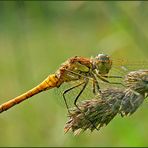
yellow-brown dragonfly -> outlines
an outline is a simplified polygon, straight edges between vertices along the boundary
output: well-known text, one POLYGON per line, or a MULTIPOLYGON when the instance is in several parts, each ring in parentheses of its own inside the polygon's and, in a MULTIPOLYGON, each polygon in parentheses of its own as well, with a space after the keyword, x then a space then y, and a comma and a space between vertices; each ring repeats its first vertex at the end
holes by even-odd
MULTIPOLYGON (((100 82, 98 82, 98 79, 106 83, 113 84, 118 84, 122 85, 122 83, 120 82, 111 82, 106 78, 123 78, 120 76, 108 76, 108 74, 112 68, 112 62, 111 57, 105 54, 98 54, 96 57, 92 58, 86 58, 78 56, 77 56, 70 58, 60 66, 60 67, 55 73, 50 75, 42 82, 38 85, 32 89, 21 95, 16 97, 13 99, 7 102, 0 105, 0 113, 7 110, 17 104, 43 91, 48 90, 54 88, 58 88, 65 83, 68 83, 78 81, 74 86, 70 87, 63 92, 63 96, 66 106, 69 112, 69 109, 65 95, 66 94, 70 91, 82 85, 82 89, 77 93, 74 101, 74 105, 78 107, 76 103, 78 99, 87 86, 89 81, 93 82, 92 83, 92 90, 93 94, 100 93, 101 91, 100 86, 100 82)), ((119 61, 120 65, 121 67, 122 62, 123 61, 119 61)))
POLYGON ((70 88, 69 88, 63 92, 63 96, 67 109, 69 108, 67 103, 66 100, 65 94, 71 90, 81 85, 83 87, 77 95, 74 102, 75 106, 77 106, 76 103, 79 97, 82 93, 84 89, 85 89, 87 85, 89 80, 92 80, 92 83, 93 93, 100 92, 100 87, 98 82, 97 79, 100 79, 105 82, 110 83, 106 78, 112 66, 112 61, 108 55, 104 54, 99 54, 94 58, 86 58, 77 56, 70 58, 64 63, 61 66, 56 72, 55 74, 52 74, 47 77, 44 81, 32 89, 21 95, 16 97, 13 99, 7 102, 0 105, 0 113, 7 110, 17 104, 33 96, 34 95, 46 90, 57 87, 58 88, 64 83, 68 83, 72 81, 79 81, 79 84, 77 84, 74 86, 70 88))

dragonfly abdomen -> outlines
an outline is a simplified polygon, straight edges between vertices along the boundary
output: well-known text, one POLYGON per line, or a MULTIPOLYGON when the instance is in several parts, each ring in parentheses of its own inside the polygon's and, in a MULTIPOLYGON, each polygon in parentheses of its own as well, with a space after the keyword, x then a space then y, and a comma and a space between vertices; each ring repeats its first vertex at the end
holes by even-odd
POLYGON ((41 92, 52 88, 57 87, 58 79, 55 74, 51 74, 53 75, 50 75, 42 82, 37 86, 21 95, 16 97, 13 99, 7 102, 2 104, 0 107, 0 113, 7 110, 17 104, 18 104, 23 101, 41 92))

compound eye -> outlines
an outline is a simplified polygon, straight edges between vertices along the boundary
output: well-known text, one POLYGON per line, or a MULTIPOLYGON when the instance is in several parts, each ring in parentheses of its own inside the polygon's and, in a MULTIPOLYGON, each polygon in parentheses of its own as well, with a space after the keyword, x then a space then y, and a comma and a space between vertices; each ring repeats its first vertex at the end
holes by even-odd
POLYGON ((108 55, 104 54, 98 54, 96 58, 98 61, 101 61, 104 62, 102 61, 106 62, 110 60, 110 57, 108 55))

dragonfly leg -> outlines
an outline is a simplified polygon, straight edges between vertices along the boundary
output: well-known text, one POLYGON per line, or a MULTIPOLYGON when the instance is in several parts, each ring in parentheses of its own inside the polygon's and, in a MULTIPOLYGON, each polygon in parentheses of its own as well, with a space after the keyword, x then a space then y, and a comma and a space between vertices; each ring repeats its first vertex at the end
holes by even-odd
POLYGON ((97 80, 96 76, 93 72, 92 74, 93 80, 93 92, 96 96, 97 93, 101 94, 102 93, 100 88, 99 83, 97 80), (96 93, 96 89, 97 87, 97 91, 96 93))
POLYGON ((124 87, 126 86, 122 83, 118 82, 112 82, 108 81, 107 83, 112 84, 122 85, 124 87))
POLYGON ((118 76, 112 75, 108 76, 107 74, 107 76, 103 76, 103 77, 108 78, 124 78, 122 76, 118 76))
POLYGON ((97 93, 98 91, 101 95, 100 85, 99 87, 99 82, 98 82, 96 77, 95 74, 92 74, 93 80, 93 92, 95 92, 94 95, 95 93, 96 95, 96 90, 94 90, 96 86, 97 90, 97 93))
POLYGON ((70 113, 68 105, 66 99, 65 94, 72 90, 73 89, 80 86, 81 85, 85 83, 86 82, 82 82, 82 83, 76 85, 64 91, 62 95, 64 99, 65 104, 68 111, 70 113))
POLYGON ((95 80, 93 80, 93 84, 92 89, 93 89, 93 93, 96 94, 96 89, 95 80))
POLYGON ((109 82, 108 80, 109 84, 114 84, 121 85, 125 87, 126 86, 122 83, 118 82, 109 82))
MULTIPOLYGON (((108 77, 106 76, 102 76, 98 74, 97 73, 97 77, 103 81, 110 84, 116 84, 121 85, 125 87, 125 85, 119 82, 111 82, 104 78, 104 77, 108 77)), ((110 76, 107 78, 121 78, 123 77, 117 76, 110 76)))
POLYGON ((84 112, 78 107, 77 102, 78 99, 86 87, 88 83, 89 79, 85 79, 87 80, 83 82, 85 82, 83 87, 77 96, 74 101, 74 104, 80 112, 84 115, 85 119, 89 121, 94 127, 96 130, 99 130, 93 123, 91 120, 87 118, 84 112))
POLYGON ((78 107, 77 104, 76 104, 78 99, 86 87, 88 83, 88 79, 87 78, 85 82, 84 80, 84 86, 83 87, 77 96, 74 101, 74 105, 77 107, 78 107))

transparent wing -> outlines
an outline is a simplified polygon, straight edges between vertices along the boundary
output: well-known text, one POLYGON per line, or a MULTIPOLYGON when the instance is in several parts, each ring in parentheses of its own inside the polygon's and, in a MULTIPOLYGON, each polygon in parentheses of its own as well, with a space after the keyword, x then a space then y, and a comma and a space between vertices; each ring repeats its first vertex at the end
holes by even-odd
POLYGON ((113 64, 112 68, 110 72, 110 74, 115 74, 123 76, 131 71, 133 71, 143 69, 148 69, 148 60, 143 60, 137 59, 139 60, 134 60, 118 59, 113 59, 113 64))

